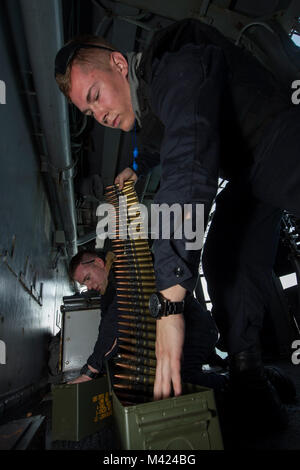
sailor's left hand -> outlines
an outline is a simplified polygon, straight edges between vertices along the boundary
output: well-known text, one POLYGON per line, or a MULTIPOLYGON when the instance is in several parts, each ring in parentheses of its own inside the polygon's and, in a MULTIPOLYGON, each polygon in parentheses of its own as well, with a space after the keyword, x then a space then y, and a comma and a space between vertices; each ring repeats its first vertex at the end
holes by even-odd
POLYGON ((74 384, 86 382, 94 379, 92 379, 92 378, 88 376, 83 374, 83 375, 78 376, 78 377, 71 381, 67 382, 69 384, 74 384))

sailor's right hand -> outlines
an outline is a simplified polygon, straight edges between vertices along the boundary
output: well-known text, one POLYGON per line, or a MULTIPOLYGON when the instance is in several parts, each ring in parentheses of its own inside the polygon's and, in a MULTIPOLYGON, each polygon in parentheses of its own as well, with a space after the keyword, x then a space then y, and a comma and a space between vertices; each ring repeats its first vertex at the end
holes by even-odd
POLYGON ((163 317, 156 322, 156 359, 157 357, 156 374, 154 388, 154 400, 159 400, 169 397, 173 386, 174 396, 178 396, 182 394, 181 377, 181 360, 183 348, 185 327, 183 314, 178 314, 165 317, 163 317))
POLYGON ((74 384, 86 382, 94 379, 92 379, 92 378, 84 374, 83 374, 71 381, 67 382, 69 384, 74 384))
POLYGON ((114 184, 119 184, 119 189, 123 189, 124 182, 130 180, 136 182, 138 178, 137 174, 131 168, 127 167, 120 173, 119 173, 115 179, 114 184))

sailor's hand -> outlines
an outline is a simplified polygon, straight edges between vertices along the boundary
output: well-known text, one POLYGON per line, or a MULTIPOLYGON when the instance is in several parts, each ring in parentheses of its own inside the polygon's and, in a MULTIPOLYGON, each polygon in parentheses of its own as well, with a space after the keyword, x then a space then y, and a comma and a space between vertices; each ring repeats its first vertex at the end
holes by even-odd
MULTIPOLYGON (((87 375, 83 374, 71 381, 67 382, 69 384, 73 384, 86 382, 94 379, 92 379, 92 378, 87 375)), ((90 365, 88 363, 88 367, 90 371, 94 373, 98 373, 98 370, 94 368, 90 365)))
POLYGON ((135 172, 131 168, 127 167, 120 173, 119 173, 115 179, 114 183, 117 184, 119 184, 119 189, 123 189, 124 182, 128 180, 132 180, 132 181, 136 182, 138 178, 135 172))
POLYGON ((183 347, 185 326, 183 314, 175 314, 167 317, 163 317, 156 322, 156 359, 157 357, 156 374, 154 388, 154 399, 158 400, 169 397, 171 393, 171 385, 173 385, 174 396, 179 396, 181 393, 181 359, 183 347))
POLYGON ((92 378, 84 374, 83 374, 71 381, 67 382, 69 384, 74 384, 86 382, 94 379, 92 379, 92 378))

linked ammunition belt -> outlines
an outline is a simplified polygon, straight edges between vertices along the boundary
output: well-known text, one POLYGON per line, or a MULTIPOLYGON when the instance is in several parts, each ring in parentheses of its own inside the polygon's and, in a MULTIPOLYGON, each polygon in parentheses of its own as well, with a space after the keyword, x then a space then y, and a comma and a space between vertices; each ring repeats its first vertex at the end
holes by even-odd
POLYGON ((147 238, 140 223, 140 212, 136 209, 138 201, 133 182, 127 181, 121 191, 117 184, 106 188, 105 196, 106 202, 114 206, 111 216, 115 222, 112 243, 112 250, 115 256, 113 266, 116 285, 119 316, 118 353, 114 359, 113 374, 113 388, 120 401, 126 406, 134 404, 152 401, 156 362, 155 355, 156 321, 150 316, 148 305, 150 295, 155 291, 155 278, 152 258, 147 238), (126 236, 127 232, 131 226, 134 232, 126 236))

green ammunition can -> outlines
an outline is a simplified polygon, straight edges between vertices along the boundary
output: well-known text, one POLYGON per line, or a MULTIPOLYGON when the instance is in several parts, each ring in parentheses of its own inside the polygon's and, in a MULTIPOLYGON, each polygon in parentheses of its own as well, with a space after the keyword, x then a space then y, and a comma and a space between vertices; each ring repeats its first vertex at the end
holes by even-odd
POLYGON ((207 388, 185 383, 182 396, 130 406, 123 406, 113 390, 112 393, 115 426, 115 430, 119 440, 120 448, 128 450, 223 450, 223 443, 213 391, 207 388))
POLYGON ((52 411, 52 440, 63 440, 78 441, 87 436, 97 432, 106 424, 112 419, 112 406, 107 377, 103 377, 85 382, 76 384, 64 384, 52 385, 52 394, 53 398, 52 411))

